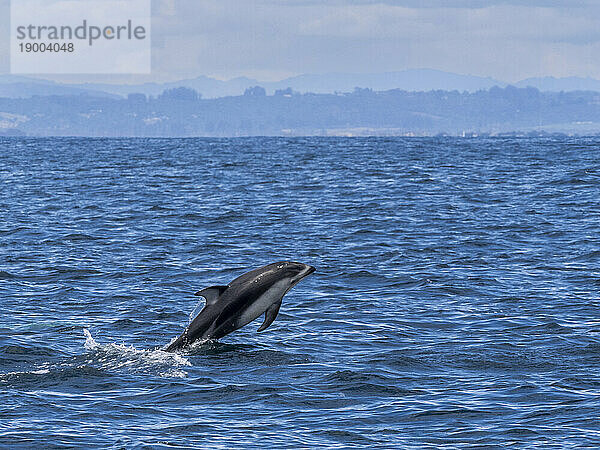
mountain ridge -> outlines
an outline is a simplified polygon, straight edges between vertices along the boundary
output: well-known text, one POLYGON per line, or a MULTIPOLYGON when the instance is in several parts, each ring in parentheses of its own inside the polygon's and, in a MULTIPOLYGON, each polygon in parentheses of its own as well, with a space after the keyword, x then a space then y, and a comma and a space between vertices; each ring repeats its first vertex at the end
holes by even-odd
POLYGON ((88 83, 61 83, 40 78, 11 75, 0 75, 0 97, 17 98, 25 98, 37 95, 88 95, 94 97, 125 97, 130 94, 141 93, 150 96, 157 96, 167 89, 186 87, 197 91, 205 98, 215 98, 242 95, 247 88, 257 86, 264 87, 268 95, 276 91, 288 88, 300 93, 323 93, 350 92, 357 88, 379 91, 394 89, 419 92, 437 90, 468 92, 490 89, 495 86, 504 87, 511 85, 518 87, 533 87, 543 91, 557 92, 562 91, 600 91, 600 81, 589 77, 539 77, 529 78, 513 83, 508 83, 489 77, 460 74, 433 69, 408 69, 400 71, 372 73, 348 73, 302 74, 275 81, 266 82, 246 77, 238 77, 227 80, 221 80, 203 75, 197 77, 162 83, 152 82, 133 84, 88 83))

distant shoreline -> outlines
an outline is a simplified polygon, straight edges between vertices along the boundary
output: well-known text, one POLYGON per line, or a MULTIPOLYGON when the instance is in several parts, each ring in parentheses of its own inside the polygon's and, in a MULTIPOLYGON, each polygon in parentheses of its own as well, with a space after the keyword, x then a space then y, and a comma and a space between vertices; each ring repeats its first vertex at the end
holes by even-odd
POLYGON ((333 94, 300 94, 288 88, 269 96, 259 85, 248 89, 244 95, 203 100, 201 93, 183 87, 166 90, 157 97, 131 93, 126 99, 119 99, 77 95, 36 96, 29 98, 0 98, 0 134, 20 134, 40 136, 155 137, 311 136, 459 136, 463 137, 492 136, 600 135, 600 92, 541 92, 534 88, 497 87, 472 93, 453 91, 410 92, 397 89, 379 92, 357 88, 353 92, 333 94))
POLYGON ((571 139, 600 138, 600 133, 596 134, 577 134, 555 133, 505 133, 494 135, 472 135, 468 136, 452 135, 382 135, 373 134, 355 135, 318 135, 314 134, 284 135, 259 135, 237 136, 118 136, 65 135, 48 135, 4 134, 0 133, 0 139, 79 139, 102 140, 117 140, 121 139, 140 140, 160 140, 164 139, 171 140, 233 140, 237 139, 241 140, 252 139, 309 139, 313 138, 326 139, 382 139, 391 138, 417 140, 452 139, 452 140, 521 139, 571 139))

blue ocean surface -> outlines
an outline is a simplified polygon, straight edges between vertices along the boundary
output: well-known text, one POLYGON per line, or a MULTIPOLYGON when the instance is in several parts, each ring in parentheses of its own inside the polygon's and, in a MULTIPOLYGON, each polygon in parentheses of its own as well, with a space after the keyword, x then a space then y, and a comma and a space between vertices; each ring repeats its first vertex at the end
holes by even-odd
POLYGON ((557 448, 600 445, 600 138, 296 138, 152 139, 13 138, 0 141, 0 446, 10 448, 112 447, 117 448, 317 448, 464 448, 472 446, 557 448), (177 354, 160 350, 182 331, 199 299, 192 294, 207 285, 226 284, 248 270, 279 260, 296 260, 318 268, 285 296, 279 316, 268 330, 257 334, 261 319, 216 342, 199 343, 177 354))

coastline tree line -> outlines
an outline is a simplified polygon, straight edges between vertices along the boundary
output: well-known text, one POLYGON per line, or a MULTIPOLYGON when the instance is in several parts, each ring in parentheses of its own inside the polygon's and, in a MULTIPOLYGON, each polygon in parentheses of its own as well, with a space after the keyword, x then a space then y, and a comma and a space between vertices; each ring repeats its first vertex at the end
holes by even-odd
POLYGON ((204 100, 199 92, 184 87, 167 90, 155 97, 132 93, 124 99, 103 98, 86 95, 72 96, 38 96, 16 99, 0 98, 0 134, 56 136, 218 136, 331 134, 337 131, 352 130, 368 134, 460 135, 465 133, 480 134, 497 134, 515 131, 600 130, 600 92, 541 92, 534 88, 497 87, 472 93, 453 91, 409 92, 398 89, 379 92, 358 88, 349 93, 325 94, 299 94, 288 88, 276 91, 274 95, 267 95, 264 88, 256 86, 246 90, 245 95, 204 100))

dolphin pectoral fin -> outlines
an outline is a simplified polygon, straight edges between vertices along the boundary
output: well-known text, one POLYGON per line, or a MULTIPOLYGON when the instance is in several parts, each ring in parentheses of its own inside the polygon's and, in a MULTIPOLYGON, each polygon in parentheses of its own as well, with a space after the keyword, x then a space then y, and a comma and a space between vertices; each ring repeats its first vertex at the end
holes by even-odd
POLYGON ((281 300, 268 308, 265 313, 265 319, 263 323, 257 331, 259 332, 263 331, 269 327, 273 322, 277 316, 281 305, 281 300))
POLYGON ((196 296, 203 296, 206 300, 206 305, 210 305, 215 303, 223 292, 229 287, 225 286, 216 285, 218 286, 213 286, 203 289, 199 291, 194 294, 196 296))

